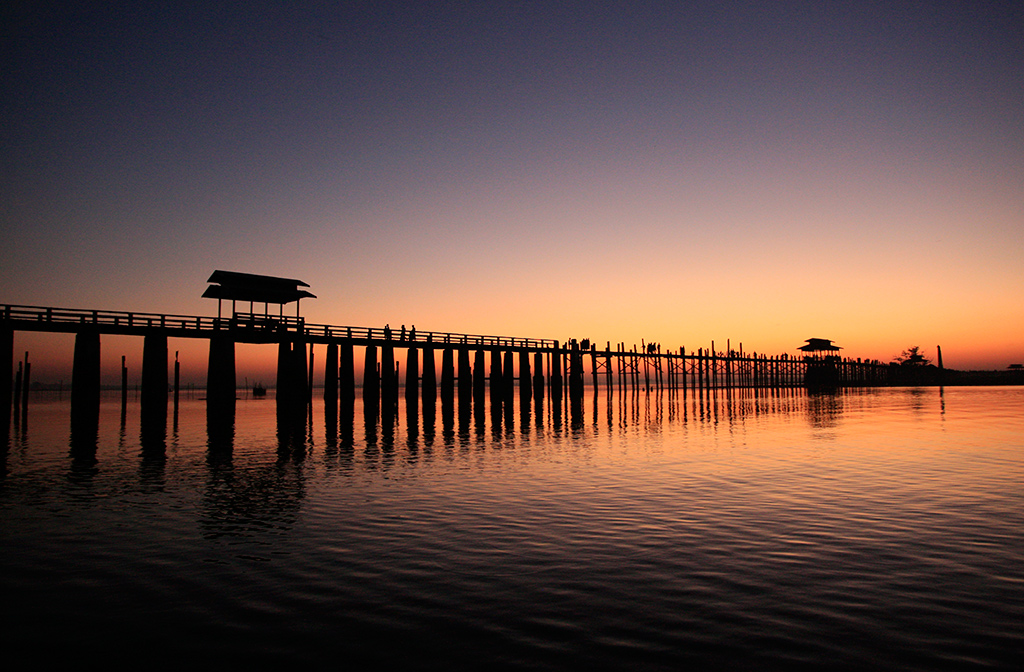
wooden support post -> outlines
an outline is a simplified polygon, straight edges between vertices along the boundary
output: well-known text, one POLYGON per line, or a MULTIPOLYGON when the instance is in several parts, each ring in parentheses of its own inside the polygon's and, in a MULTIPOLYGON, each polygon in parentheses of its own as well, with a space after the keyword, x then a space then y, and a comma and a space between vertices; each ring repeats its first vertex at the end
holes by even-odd
POLYGON ((395 369, 394 347, 389 343, 381 346, 381 364, 380 368, 381 400, 381 405, 382 411, 390 409, 389 412, 393 416, 393 411, 397 402, 397 387, 394 373, 395 369))
POLYGON ((410 346, 407 350, 407 354, 405 395, 407 404, 417 404, 419 395, 419 380, 420 376, 419 365, 419 349, 410 346))
POLYGON ((308 381, 308 375, 309 371, 306 344, 302 337, 298 335, 292 345, 293 365, 293 388, 296 401, 296 411, 298 415, 300 408, 303 415, 310 400, 308 381))
POLYGON ((561 401, 562 395, 562 354, 557 340, 555 341, 551 353, 550 380, 551 391, 550 394, 552 401, 561 401))
POLYGON ((471 399, 474 386, 473 375, 470 357, 470 352, 468 348, 463 347, 458 349, 458 389, 460 404, 467 402, 471 399))
POLYGON ((19 361, 17 371, 15 377, 13 397, 14 411, 16 420, 20 412, 22 391, 23 387, 23 362, 19 361))
POLYGON ((180 363, 178 359, 178 350, 175 354, 173 381, 173 405, 174 413, 177 414, 179 406, 180 378, 180 363))
POLYGON ((31 385, 31 364, 29 360, 29 353, 26 351, 24 359, 24 376, 22 382, 22 388, 21 411, 23 421, 27 422, 28 405, 30 385, 31 385))
POLYGON ((515 383, 515 379, 514 370, 515 366, 514 359, 514 352, 511 350, 507 350, 503 353, 502 372, 502 393, 503 399, 506 404, 510 403, 514 395, 515 383))
POLYGON ((126 365, 126 356, 122 355, 121 362, 121 370, 120 374, 121 388, 121 407, 123 413, 126 408, 128 396, 128 369, 126 365))
POLYGON ((90 442, 94 445, 97 438, 100 398, 100 335, 97 330, 89 329, 76 333, 72 382, 71 419, 73 441, 90 442))
POLYGON ((442 354, 441 377, 441 395, 442 405, 449 405, 454 401, 455 378, 454 353, 452 347, 444 347, 442 354))
POLYGON ((324 384, 323 395, 325 406, 325 414, 336 417, 337 413, 338 396, 339 352, 339 348, 337 343, 330 343, 327 345, 324 368, 324 384))
POLYGON ((485 363, 484 365, 485 355, 484 350, 476 350, 474 357, 472 375, 473 393, 474 399, 478 404, 482 402, 485 396, 486 386, 485 363))
POLYGON ((0 430, 0 441, 4 441, 9 436, 12 410, 12 383, 14 348, 14 332, 12 328, 6 325, 0 325, 0 422, 2 426, 0 430))
POLYGON ((569 376, 570 386, 570 400, 581 400, 583 396, 583 370, 582 353, 578 342, 574 339, 570 343, 569 360, 570 358, 570 372, 569 376))
MULTIPOLYGON (((288 404, 292 394, 292 378, 291 369, 292 363, 291 344, 287 338, 283 333, 278 345, 278 351, 275 392, 277 414, 279 421, 284 417, 288 417, 288 404)), ((211 341, 211 351, 214 346, 211 341)))
POLYGON ((421 380, 423 403, 425 407, 434 405, 437 397, 437 384, 436 375, 435 352, 434 346, 427 345, 422 348, 423 356, 421 380))
POLYGON ((380 406, 380 376, 377 358, 377 345, 367 345, 365 350, 364 365, 364 374, 363 393, 365 414, 376 417, 380 406))
MULTIPOLYGON (((235 355, 235 343, 227 334, 219 333, 210 338, 207 381, 207 415, 208 421, 212 419, 223 420, 228 417, 233 421, 235 408, 236 386, 235 355)), ((280 380, 277 394, 280 395, 280 380)), ((285 357, 286 367, 288 357, 285 357)))
POLYGON ((490 351, 490 366, 489 370, 490 382, 490 398, 492 405, 497 402, 499 403, 502 395, 502 372, 501 353, 499 349, 495 348, 490 351))
POLYGON ((161 433, 166 429, 168 390, 168 345, 166 333, 151 333, 144 336, 142 372, 141 407, 141 421, 144 432, 150 429, 156 434, 161 433))
POLYGON ((533 396, 538 403, 543 401, 545 385, 544 370, 544 353, 541 351, 536 351, 534 355, 533 380, 533 396))
MULTIPOLYGON (((307 404, 311 404, 312 400, 313 392, 314 362, 314 348, 313 343, 308 343, 308 367, 303 377, 306 382, 306 395, 305 399, 307 404)), ((306 362, 306 345, 303 343, 303 361, 306 362)))
POLYGON ((646 343, 642 340, 641 345, 641 350, 643 359, 644 375, 644 387, 645 391, 650 391, 650 383, 649 360, 648 360, 646 343))
POLYGON ((530 400, 532 396, 532 384, 531 367, 529 353, 525 348, 519 350, 519 388, 521 404, 521 408, 526 408, 526 405, 530 400))
POLYGON ((353 342, 347 338, 338 344, 338 352, 339 364, 338 369, 339 399, 344 408, 348 408, 351 412, 351 406, 354 401, 355 397, 354 354, 353 342))
POLYGON ((612 356, 610 342, 606 342, 605 360, 606 374, 606 386, 609 399, 613 389, 612 356))

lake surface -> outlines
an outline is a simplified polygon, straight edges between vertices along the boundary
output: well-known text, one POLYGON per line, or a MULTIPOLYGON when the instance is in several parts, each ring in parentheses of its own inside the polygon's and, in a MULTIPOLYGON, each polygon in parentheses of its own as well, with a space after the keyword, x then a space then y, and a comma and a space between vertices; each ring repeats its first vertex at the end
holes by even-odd
POLYGON ((0 585, 8 623, 1 634, 6 661, 41 669, 48 659, 161 668, 229 666, 433 669, 1017 669, 1024 646, 1024 388, 859 389, 820 397, 800 391, 702 396, 589 394, 578 417, 549 407, 504 413, 409 415, 402 401, 396 422, 366 424, 358 400, 354 422, 326 431, 322 399, 314 402, 313 421, 297 439, 278 436, 274 400, 239 399, 233 436, 208 438, 204 401, 184 398, 163 442, 140 442, 139 404, 131 400, 122 418, 119 395, 103 400, 96 449, 69 446, 69 399, 34 392, 27 419, 12 426, 0 477, 0 585))

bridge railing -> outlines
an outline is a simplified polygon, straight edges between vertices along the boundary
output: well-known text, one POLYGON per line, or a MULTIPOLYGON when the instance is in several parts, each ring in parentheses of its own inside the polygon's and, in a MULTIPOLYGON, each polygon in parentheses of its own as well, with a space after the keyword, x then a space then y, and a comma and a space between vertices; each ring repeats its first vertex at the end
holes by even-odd
MULTIPOLYGON (((379 341, 392 341, 397 345, 404 347, 412 345, 441 345, 547 349, 555 347, 556 341, 551 339, 542 339, 429 331, 397 330, 386 327, 382 328, 330 325, 305 323, 301 318, 283 318, 290 329, 302 332, 306 337, 319 338, 348 338, 379 341)), ((258 314, 236 313, 234 318, 240 326, 257 325, 267 317, 258 314)), ((273 317, 269 318, 280 323, 282 318, 273 317)))
POLYGON ((161 328, 206 333, 232 329, 276 333, 283 331, 297 333, 313 338, 349 338, 379 341, 393 341, 400 347, 424 344, 547 349, 555 346, 555 340, 425 331, 395 330, 384 328, 308 324, 300 317, 237 312, 229 317, 216 317, 60 308, 4 304, 0 308, 1 320, 68 326, 93 325, 116 328, 161 328))
POLYGON ((112 327, 143 328, 153 327, 205 331, 217 331, 227 328, 231 322, 229 318, 114 311, 57 308, 6 304, 0 307, 0 316, 6 321, 36 322, 45 324, 64 325, 94 325, 112 327))

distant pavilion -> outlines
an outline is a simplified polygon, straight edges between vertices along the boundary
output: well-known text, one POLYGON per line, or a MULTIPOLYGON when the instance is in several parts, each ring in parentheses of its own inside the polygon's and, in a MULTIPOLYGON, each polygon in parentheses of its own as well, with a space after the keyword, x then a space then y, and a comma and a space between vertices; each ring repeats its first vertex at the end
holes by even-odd
POLYGON ((804 345, 797 348, 810 356, 816 358, 823 357, 822 353, 827 353, 823 356, 829 356, 829 353, 835 353, 842 349, 841 347, 834 345, 832 341, 828 339, 816 338, 811 338, 806 340, 804 345))
POLYGON ((310 286, 303 281, 278 277, 219 270, 215 270, 208 280, 210 284, 202 295, 203 298, 216 298, 218 302, 218 318, 221 318, 221 305, 223 300, 230 300, 232 304, 232 315, 235 311, 236 301, 248 301, 250 305, 250 313, 254 313, 255 304, 264 303, 264 314, 269 316, 269 304, 276 304, 280 305, 279 314, 283 317, 283 305, 292 302, 296 302, 296 317, 299 317, 299 303, 302 298, 317 298, 312 293, 299 288, 310 286))

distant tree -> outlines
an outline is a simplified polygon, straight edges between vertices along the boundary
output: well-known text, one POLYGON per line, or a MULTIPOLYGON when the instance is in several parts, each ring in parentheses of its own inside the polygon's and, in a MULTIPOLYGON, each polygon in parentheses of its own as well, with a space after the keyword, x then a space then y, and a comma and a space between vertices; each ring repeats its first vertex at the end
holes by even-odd
POLYGON ((903 351, 896 359, 897 363, 903 366, 925 366, 931 362, 924 357, 919 346, 911 346, 903 351))

